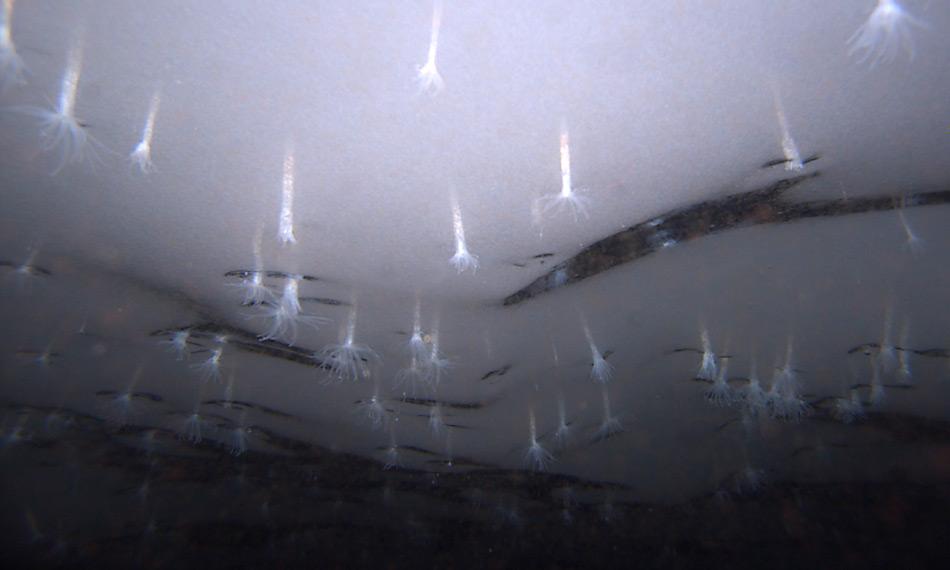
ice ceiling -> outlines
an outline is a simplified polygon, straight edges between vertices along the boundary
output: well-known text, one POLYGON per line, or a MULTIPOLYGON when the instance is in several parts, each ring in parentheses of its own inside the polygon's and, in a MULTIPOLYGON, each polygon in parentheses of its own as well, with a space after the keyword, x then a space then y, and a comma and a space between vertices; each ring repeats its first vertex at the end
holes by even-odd
POLYGON ((74 413, 109 430, 141 429, 131 444, 176 453, 195 446, 284 456, 314 446, 370 458, 391 469, 436 471, 524 468, 614 483, 640 497, 671 498, 774 478, 855 477, 837 461, 816 474, 817 449, 851 461, 864 444, 878 450, 860 475, 873 478, 898 464, 923 481, 935 473, 892 429, 895 417, 925 441, 929 419, 947 420, 950 155, 950 5, 937 2, 844 1, 624 2, 174 2, 6 0, 0 151, 3 445, 42 438, 49 416, 74 413))

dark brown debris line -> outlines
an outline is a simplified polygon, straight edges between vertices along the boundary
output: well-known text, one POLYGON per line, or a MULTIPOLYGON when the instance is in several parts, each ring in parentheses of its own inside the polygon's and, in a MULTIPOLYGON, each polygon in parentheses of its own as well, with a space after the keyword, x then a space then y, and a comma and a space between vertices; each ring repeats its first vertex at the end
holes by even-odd
POLYGON ((611 235, 589 246, 571 258, 556 265, 552 270, 503 300, 505 306, 515 305, 557 288, 576 283, 622 264, 636 261, 666 247, 730 230, 764 224, 786 223, 809 218, 840 216, 910 207, 923 207, 950 203, 950 190, 898 195, 791 202, 783 195, 793 188, 806 181, 821 175, 817 172, 780 180, 764 188, 731 195, 671 211, 611 235))
MULTIPOLYGON (((770 160, 763 164, 761 168, 766 169, 776 166, 781 165, 787 164, 790 162, 789 159, 782 158, 770 160)), ((806 165, 810 163, 818 160, 820 156, 816 154, 808 157, 801 161, 801 165, 806 165)))
POLYGON ((237 269, 228 271, 224 274, 227 277, 237 277, 243 279, 250 278, 251 274, 262 273, 268 278, 283 279, 294 278, 306 281, 319 281, 318 277, 302 274, 293 274, 280 271, 268 270, 237 269))
POLYGON ((301 303, 308 302, 312 302, 330 306, 350 307, 353 305, 351 303, 337 299, 321 297, 300 297, 299 300, 301 303))
MULTIPOLYGON (((892 348, 897 351, 909 352, 921 356, 933 358, 950 358, 950 350, 944 348, 914 349, 906 347, 894 346, 892 348)), ((881 347, 880 343, 871 342, 859 345, 852 348, 847 351, 848 354, 852 354, 861 353, 867 356, 875 355, 881 351, 881 347)))
POLYGON ((274 340, 262 340, 253 332, 229 325, 213 322, 205 322, 172 329, 164 329, 152 332, 149 336, 170 336, 176 332, 187 330, 190 334, 189 344, 195 345, 194 340, 206 340, 213 343, 217 337, 226 338, 226 344, 243 351, 273 358, 277 358, 312 367, 324 368, 323 362, 316 355, 316 351, 291 345, 274 340))
POLYGON ((443 401, 426 398, 405 397, 393 401, 420 406, 430 407, 438 405, 445 408, 461 410, 477 410, 483 408, 493 402, 455 402, 443 401))
POLYGON ((237 400, 214 399, 203 401, 201 405, 210 406, 217 406, 225 409, 242 411, 250 409, 254 410, 277 417, 288 419, 300 419, 293 415, 259 404, 237 400))
POLYGON ((151 402, 161 402, 164 400, 160 395, 152 393, 139 391, 133 392, 126 392, 114 390, 100 390, 96 392, 96 396, 106 397, 126 395, 130 398, 153 401, 151 402))

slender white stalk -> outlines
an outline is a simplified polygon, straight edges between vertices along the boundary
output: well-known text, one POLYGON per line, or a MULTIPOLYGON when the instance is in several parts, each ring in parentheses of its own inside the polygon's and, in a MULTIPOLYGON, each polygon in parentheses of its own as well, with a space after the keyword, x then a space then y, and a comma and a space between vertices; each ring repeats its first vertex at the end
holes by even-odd
POLYGON ((761 385, 757 372, 757 360, 753 357, 750 367, 749 378, 749 383, 744 392, 744 399, 743 403, 746 410, 751 417, 756 417, 758 413, 765 409, 767 405, 766 395, 761 385))
POLYGON ((897 375, 898 381, 902 384, 910 384, 912 380, 912 373, 910 364, 911 350, 909 347, 909 324, 905 319, 902 324, 900 336, 900 344, 898 358, 898 366, 897 375))
POLYGON ((567 129, 566 124, 562 122, 559 147, 560 151, 561 187, 560 195, 562 199, 570 197, 573 193, 573 189, 571 173, 570 145, 569 138, 569 133, 567 129))
POLYGON ((292 316, 298 315, 301 311, 301 306, 299 300, 299 280, 295 277, 287 277, 280 303, 287 308, 287 312, 292 316))
POLYGON ((25 83, 26 66, 16 50, 12 37, 12 20, 14 4, 14 0, 3 0, 2 13, 0 13, 0 91, 11 85, 21 85, 25 83))
POLYGON ((140 141, 130 154, 129 158, 133 164, 137 165, 143 174, 148 174, 155 170, 154 164, 151 159, 151 148, 154 132, 155 122, 161 101, 161 95, 160 91, 156 91, 153 95, 150 102, 149 109, 145 124, 142 131, 142 137, 140 141))
POLYGON ((783 394, 787 396, 795 394, 796 398, 800 391, 800 381, 796 370, 793 364, 794 358, 794 338, 790 335, 787 339, 786 352, 784 365, 778 370, 779 378, 779 387, 783 394))
POLYGON ((444 87, 444 82, 438 71, 436 62, 437 57, 439 37, 442 19, 442 0, 434 0, 433 12, 430 35, 430 40, 425 64, 417 68, 417 80, 420 92, 424 92, 434 96, 440 92, 444 87))
POLYGON ((344 338, 342 344, 332 344, 324 347, 318 356, 322 363, 323 368, 328 369, 331 375, 337 379, 354 381, 363 379, 370 375, 370 366, 378 357, 377 353, 367 346, 355 343, 355 333, 357 318, 357 307, 354 303, 345 326, 344 338))
POLYGON ((435 436, 439 436, 445 430, 445 425, 441 405, 441 404, 437 402, 432 406, 430 407, 428 421, 429 428, 435 436))
POLYGON ((87 133, 84 125, 75 115, 75 106, 82 67, 83 51, 83 42, 81 37, 72 43, 68 56, 67 65, 61 81, 61 88, 57 104, 54 109, 31 107, 21 107, 18 111, 34 117, 40 121, 42 145, 42 149, 47 152, 57 151, 58 155, 57 165, 51 173, 55 175, 68 164, 82 162, 87 155, 96 158, 95 148, 100 145, 97 140, 87 133))
POLYGON ((570 143, 569 132, 565 121, 561 121, 559 146, 560 154, 561 188, 559 193, 543 196, 539 200, 539 204, 545 213, 550 212, 557 214, 566 209, 570 211, 576 221, 581 217, 588 218, 587 206, 588 200, 583 196, 573 186, 571 170, 570 143))
POLYGON ((210 355, 205 361, 192 365, 192 368, 200 372, 203 381, 212 380, 216 382, 220 380, 220 374, 221 361, 223 354, 223 345, 210 350, 210 355))
POLYGON ((203 438, 202 433, 202 427, 204 420, 196 407, 194 412, 186 417, 182 424, 179 434, 179 438, 189 441, 194 444, 198 444, 202 442, 203 438))
POLYGON ((83 47, 81 43, 77 43, 70 51, 68 60, 68 64, 63 76, 61 83, 61 89, 57 109, 59 114, 65 116, 72 116, 74 112, 81 70, 83 51, 83 47))
POLYGON ((183 329, 172 332, 169 339, 161 341, 161 344, 167 345, 169 350, 176 354, 176 360, 181 361, 187 356, 188 345, 190 337, 190 330, 186 329, 183 329))
POLYGON ((456 269, 459 274, 469 269, 475 274, 479 264, 478 258, 470 253, 467 246, 461 212, 457 198, 453 191, 452 196, 452 204, 453 226, 455 238, 456 249, 455 254, 451 257, 449 261, 456 269))
POLYGON ((294 168, 295 161, 293 144, 288 144, 285 154, 283 165, 282 199, 279 219, 278 240, 282 245, 295 244, 296 240, 294 233, 293 220, 294 184, 294 179, 295 175, 294 168))
POLYGON ((870 384, 870 396, 869 401, 872 407, 878 408, 885 402, 885 388, 881 376, 881 366, 872 361, 871 363, 872 373, 870 384))
POLYGON ((452 438, 452 434, 451 430, 446 430, 445 437, 445 465, 450 468, 453 467, 454 459, 453 443, 452 438))
POLYGON ((431 340, 430 351, 427 364, 427 374, 426 378, 428 382, 433 389, 438 387, 441 382, 443 374, 451 365, 451 361, 440 353, 440 341, 439 326, 437 322, 430 336, 431 340))
POLYGON ((135 391, 136 385, 141 377, 144 367, 138 366, 125 390, 120 392, 113 394, 105 406, 105 415, 108 421, 118 426, 122 426, 126 425, 131 417, 136 413, 135 404, 135 391))
POLYGON ((559 390, 557 395, 558 417, 558 427, 554 435, 555 442, 560 447, 564 447, 567 443, 570 436, 570 427, 568 422, 563 394, 559 390))
POLYGON ((897 351, 892 339, 893 309, 889 303, 885 309, 885 315, 881 341, 877 359, 882 372, 889 374, 895 370, 898 364, 897 351))
POLYGON ((422 330, 421 317, 421 300, 417 294, 414 308, 413 325, 412 332, 409 343, 410 354, 414 359, 421 360, 425 359, 426 354, 426 345, 422 330))
POLYGON ((711 381, 715 380, 717 373, 717 361, 716 356, 712 349, 708 331, 704 325, 701 328, 702 360, 696 378, 703 380, 711 381))
POLYGON ((536 423, 533 408, 529 407, 529 428, 530 432, 529 445, 524 458, 525 464, 531 469, 537 471, 544 471, 553 460, 553 456, 538 442, 537 437, 536 423))
POLYGON ((801 398, 799 383, 796 371, 793 366, 793 340, 791 335, 788 340, 784 365, 778 366, 779 360, 777 359, 771 387, 766 397, 773 417, 788 421, 799 421, 810 413, 810 405, 801 398))
POLYGON ((275 295, 264 283, 263 279, 264 275, 261 249, 262 235, 262 228, 258 225, 252 245, 253 249, 254 265, 252 270, 247 272, 243 275, 240 283, 236 284, 229 284, 229 286, 237 287, 242 291, 243 295, 242 305, 249 306, 255 306, 264 304, 275 299, 275 295))
POLYGON ((401 390, 403 398, 410 396, 415 395, 420 388, 428 388, 431 386, 427 381, 429 375, 428 358, 419 358, 413 355, 408 366, 398 371, 394 380, 394 389, 401 390))
POLYGON ((291 346, 295 343, 297 334, 298 324, 304 324, 316 330, 320 325, 330 322, 327 318, 302 314, 299 299, 299 276, 288 276, 285 281, 283 292, 279 300, 275 303, 269 304, 264 316, 271 319, 271 327, 261 336, 261 340, 271 340, 286 339, 291 346))
POLYGON ((357 316, 356 307, 354 306, 353 310, 350 311, 349 317, 347 321, 345 338, 343 343, 346 345, 352 346, 354 342, 356 324, 357 316))
POLYGON ((608 390, 606 385, 602 385, 603 419, 601 426, 595 434, 593 439, 596 441, 607 439, 623 431, 622 425, 617 417, 613 416, 611 410, 608 390))
POLYGON ((780 128, 782 137, 781 144, 785 161, 785 171, 800 171, 804 169, 804 165, 796 143, 791 133, 779 91, 777 85, 773 82, 772 86, 774 103, 776 115, 780 128))
POLYGON ((923 242, 909 224, 904 211, 905 207, 905 199, 902 199, 901 207, 897 209, 897 211, 901 225, 905 235, 905 246, 912 254, 916 255, 920 254, 923 249, 923 242))
POLYGON ((374 389, 372 394, 369 398, 362 400, 358 403, 358 409, 360 414, 369 421, 373 429, 383 428, 386 418, 386 410, 379 396, 379 389, 378 384, 374 383, 374 389))
POLYGON ((384 470, 389 470, 397 468, 401 466, 399 451, 399 447, 396 441, 395 434, 395 426, 391 424, 389 433, 390 437, 390 444, 385 451, 385 455, 384 470))
POLYGON ((247 452, 248 446, 248 437, 251 431, 246 424, 246 419, 247 411, 245 410, 241 416, 240 422, 235 427, 231 429, 229 450, 231 454, 236 457, 240 456, 247 452))
POLYGON ((235 376, 233 372, 229 376, 227 385, 225 389, 224 398, 226 401, 230 402, 234 400, 234 392, 235 376))
POLYGON ((612 376, 613 368, 606 360, 601 352, 597 347, 594 341, 586 320, 582 316, 582 327, 591 352, 592 360, 592 366, 590 374, 590 378, 595 381, 603 384, 609 382, 612 376))
MULTIPOLYGON (((440 353, 439 332, 439 317, 437 313, 431 333, 423 334, 421 330, 421 320, 418 320, 418 339, 410 341, 410 363, 408 367, 401 370, 397 373, 395 380, 395 387, 402 390, 404 397, 420 390, 426 393, 434 393, 440 382, 443 374, 451 365, 451 361, 440 353)), ((417 336, 414 332, 413 337, 417 336)))
POLYGON ((705 391, 704 396, 707 401, 711 404, 720 407, 725 407, 733 404, 736 400, 736 395, 733 391, 728 383, 727 370, 729 369, 726 362, 720 368, 717 376, 712 385, 705 391))

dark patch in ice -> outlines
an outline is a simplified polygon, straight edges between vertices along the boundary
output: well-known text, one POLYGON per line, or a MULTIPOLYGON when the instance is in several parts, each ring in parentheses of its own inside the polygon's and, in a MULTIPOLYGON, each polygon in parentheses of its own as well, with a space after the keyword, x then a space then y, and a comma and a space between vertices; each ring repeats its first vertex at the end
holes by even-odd
POLYGON ((809 218, 842 216, 868 212, 892 210, 907 207, 919 207, 950 203, 950 190, 911 194, 906 196, 892 195, 793 202, 785 198, 784 194, 801 183, 819 176, 820 171, 777 181, 766 187, 746 192, 734 194, 671 211, 611 235, 591 245, 572 257, 558 264, 549 272, 503 300, 503 305, 508 306, 517 304, 557 288, 576 283, 620 265, 638 260, 666 247, 730 230, 758 225, 786 223, 809 218))
MULTIPOLYGON (((176 332, 188 330, 190 334, 189 340, 194 339, 204 340, 215 342, 214 338, 223 336, 227 338, 226 344, 246 352, 284 360, 313 367, 327 369, 320 358, 316 356, 314 350, 291 345, 275 340, 260 340, 256 334, 250 331, 229 325, 212 322, 205 322, 174 329, 163 329, 151 332, 150 336, 170 336, 176 332)), ((208 346, 198 343, 192 343, 203 350, 207 350, 208 346)))

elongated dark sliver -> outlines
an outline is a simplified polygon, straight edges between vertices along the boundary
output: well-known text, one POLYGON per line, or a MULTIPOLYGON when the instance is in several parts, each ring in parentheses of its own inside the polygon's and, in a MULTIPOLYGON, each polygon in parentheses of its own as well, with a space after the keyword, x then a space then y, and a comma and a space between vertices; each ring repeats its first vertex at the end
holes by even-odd
POLYGON ((859 198, 849 198, 795 202, 785 199, 783 194, 801 183, 820 176, 820 171, 777 181, 766 187, 732 195, 673 210, 609 236, 589 246, 521 289, 503 299, 503 306, 515 305, 552 290, 582 281, 617 266, 644 258, 662 248, 668 243, 682 243, 729 230, 765 224, 786 223, 810 218, 831 217, 904 208, 930 206, 950 203, 950 190, 859 198))

